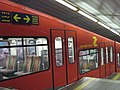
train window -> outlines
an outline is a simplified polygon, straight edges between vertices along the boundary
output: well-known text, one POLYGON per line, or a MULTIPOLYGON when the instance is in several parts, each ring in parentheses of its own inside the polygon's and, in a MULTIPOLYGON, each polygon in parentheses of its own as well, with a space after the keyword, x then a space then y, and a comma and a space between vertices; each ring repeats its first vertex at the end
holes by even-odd
POLYGON ((110 62, 113 62, 113 47, 110 47, 110 62))
POLYGON ((68 40, 68 53, 69 63, 74 63, 74 46, 73 37, 69 37, 68 40))
POLYGON ((117 56, 118 66, 120 66, 120 53, 117 53, 117 56))
POLYGON ((101 53, 100 52, 101 55, 101 65, 104 65, 104 49, 102 48, 100 49, 101 53))
POLYGON ((56 64, 58 67, 63 65, 63 53, 62 42, 62 38, 60 37, 56 37, 55 40, 55 54, 56 60, 56 64))
POLYGON ((31 38, 8 38, 6 42, 4 41, 0 41, 0 67, 1 73, 2 73, 4 78, 2 79, 9 79, 9 78, 23 75, 35 72, 47 70, 49 68, 49 64, 48 49, 48 45, 47 41, 48 42, 46 38, 35 38, 37 39, 31 38))
POLYGON ((79 52, 79 56, 80 68, 80 73, 84 73, 95 69, 98 67, 98 49, 92 49, 88 50, 83 50, 79 52))
POLYGON ((106 47, 106 63, 108 63, 108 47, 106 47))

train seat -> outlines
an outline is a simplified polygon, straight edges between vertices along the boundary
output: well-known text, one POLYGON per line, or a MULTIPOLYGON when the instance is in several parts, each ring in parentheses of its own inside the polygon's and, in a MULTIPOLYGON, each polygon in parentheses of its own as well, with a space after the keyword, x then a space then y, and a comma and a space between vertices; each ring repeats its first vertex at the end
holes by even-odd
POLYGON ((1 71, 3 75, 4 76, 8 77, 12 77, 14 74, 16 66, 16 56, 7 56, 6 59, 6 68, 5 69, 1 69, 1 71))
POLYGON ((36 72, 40 70, 41 60, 40 61, 40 56, 33 56, 33 58, 32 69, 31 68, 32 72, 36 72))
POLYGON ((33 60, 33 56, 31 55, 27 55, 23 65, 23 67, 22 71, 15 72, 14 74, 18 76, 21 75, 27 74, 31 72, 31 68, 33 60))

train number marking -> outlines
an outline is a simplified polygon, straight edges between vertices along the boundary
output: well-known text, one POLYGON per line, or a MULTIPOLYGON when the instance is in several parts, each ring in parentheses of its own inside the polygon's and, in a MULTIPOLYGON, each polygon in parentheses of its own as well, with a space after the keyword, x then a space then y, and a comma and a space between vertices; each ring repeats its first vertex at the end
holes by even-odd
POLYGON ((97 37, 93 37, 93 46, 95 46, 96 48, 97 44, 97 37))

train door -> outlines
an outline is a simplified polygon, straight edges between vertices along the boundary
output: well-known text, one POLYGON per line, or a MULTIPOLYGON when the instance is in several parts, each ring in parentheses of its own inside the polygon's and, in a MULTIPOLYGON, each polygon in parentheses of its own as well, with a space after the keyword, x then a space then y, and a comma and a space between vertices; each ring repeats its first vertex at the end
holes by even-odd
POLYGON ((108 44, 111 44, 106 42, 105 45, 105 65, 106 77, 110 75, 111 73, 110 60, 110 53, 109 55, 110 52, 109 47, 110 45, 108 44))
POLYGON ((66 73, 66 68, 65 53, 65 41, 64 34, 64 30, 53 30, 51 31, 52 39, 52 44, 51 42, 52 50, 52 55, 53 69, 53 82, 54 86, 56 89, 67 84, 66 73))
POLYGON ((68 84, 76 80, 77 80, 77 64, 76 55, 78 55, 74 52, 76 52, 76 47, 75 49, 76 45, 76 32, 74 31, 67 31, 65 32, 66 42, 66 54, 65 52, 66 56, 67 68, 68 84))
POLYGON ((114 73, 115 71, 115 62, 114 53, 114 49, 113 51, 114 46, 112 46, 114 45, 110 46, 109 51, 110 63, 110 74, 114 73))
POLYGON ((52 54, 53 70, 53 81, 55 89, 56 89, 62 86, 66 85, 71 82, 77 79, 77 68, 77 64, 75 58, 75 51, 76 51, 74 47, 76 44, 77 43, 74 44, 75 41, 76 43, 75 33, 76 32, 72 32, 66 31, 66 32, 63 30, 51 30, 52 43, 51 44, 52 50, 52 54), (76 73, 76 74, 74 74, 72 73, 76 73))
POLYGON ((100 66, 100 70, 101 76, 100 74, 101 78, 104 78, 110 75, 110 62, 109 57, 110 59, 109 54, 109 49, 108 45, 109 47, 109 43, 105 43, 107 42, 103 43, 105 42, 101 43, 100 44, 100 59, 101 61, 100 66))
POLYGON ((100 70, 100 76, 101 78, 105 78, 106 74, 105 59, 105 54, 104 43, 99 43, 100 51, 99 55, 100 53, 100 64, 99 62, 100 70))

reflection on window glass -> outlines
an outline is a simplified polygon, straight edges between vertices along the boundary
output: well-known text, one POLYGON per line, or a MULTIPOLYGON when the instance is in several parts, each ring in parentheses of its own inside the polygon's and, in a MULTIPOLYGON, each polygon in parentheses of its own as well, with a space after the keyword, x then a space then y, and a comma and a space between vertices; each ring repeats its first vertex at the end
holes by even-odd
POLYGON ((104 49, 102 48, 100 49, 101 53, 101 65, 104 65, 104 49))
POLYGON ((108 63, 108 47, 106 47, 106 63, 108 63))
POLYGON ((55 40, 55 54, 56 60, 56 64, 58 67, 63 65, 63 57, 62 44, 62 38, 60 37, 56 37, 55 40))
MULTIPOLYGON (((19 47, 16 49, 18 61, 23 60, 24 56, 23 57, 24 54, 23 47, 19 47)), ((22 45, 22 39, 21 38, 16 40, 16 45, 19 45, 17 46, 22 45)))
POLYGON ((0 41, 0 46, 8 46, 9 42, 5 41, 0 41))
POLYGON ((80 73, 84 73, 92 70, 97 68, 98 66, 98 50, 96 49, 89 49, 91 50, 87 50, 81 51, 80 50, 79 55, 80 69, 80 73))
POLYGON ((73 39, 74 38, 70 37, 68 39, 68 53, 69 63, 74 63, 74 44, 73 39))
POLYGON ((110 47, 110 61, 113 62, 113 47, 110 47))
POLYGON ((3 76, 3 78, 0 78, 0 80, 3 79, 9 79, 9 78, 23 75, 35 72, 47 70, 49 67, 49 63, 48 50, 48 46, 47 39, 45 38, 35 38, 37 39, 31 38, 10 38, 6 40, 8 41, 6 42, 0 41, 0 64, 0 69, 3 76), (5 48, 1 47, 2 46, 3 46, 5 46, 4 47, 5 48), (7 47, 5 47, 6 46, 9 46, 9 48, 7 47))
POLYGON ((118 66, 120 66, 120 53, 117 53, 117 56, 118 66))
POLYGON ((9 54, 9 48, 0 48, 0 68, 6 68, 6 59, 9 54))
MULTIPOLYGON (((9 56, 9 48, 0 48, 0 68, 6 68, 6 58, 8 54, 9 56)), ((6 41, 0 41, 0 46, 8 46, 10 44, 6 41)))
MULTIPOLYGON (((35 46, 31 46, 27 48, 29 56, 30 55, 35 55, 35 46)), ((35 40, 29 40, 29 43, 27 44, 31 45, 35 45, 35 40)))
POLYGON ((26 50, 27 50, 26 54, 27 52, 27 55, 35 55, 36 53, 35 49, 36 51, 36 45, 35 47, 36 43, 36 40, 33 38, 24 38, 24 45, 31 45, 29 46, 28 46, 26 50))
MULTIPOLYGON (((48 56, 48 46, 43 46, 39 47, 39 46, 36 48, 39 49, 39 56, 41 57, 41 70, 45 70, 48 69, 49 65, 48 56)), ((37 51, 38 51, 38 50, 37 50, 37 51)))

